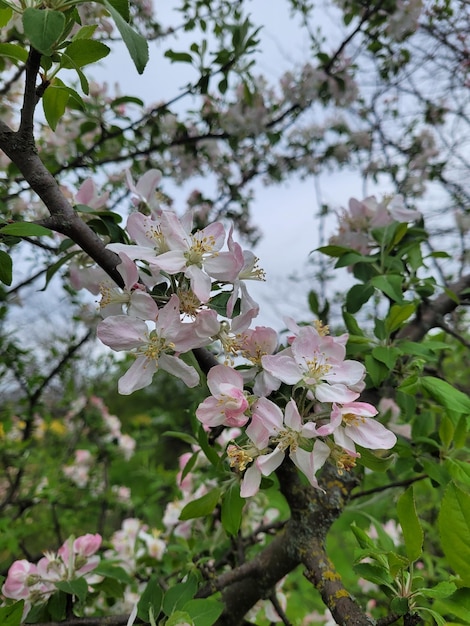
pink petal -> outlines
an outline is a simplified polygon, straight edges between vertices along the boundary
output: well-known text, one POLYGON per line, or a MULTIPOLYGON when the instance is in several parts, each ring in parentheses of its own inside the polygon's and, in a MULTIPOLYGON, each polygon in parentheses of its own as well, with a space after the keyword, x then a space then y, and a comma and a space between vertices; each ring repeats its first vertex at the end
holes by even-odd
POLYGON ((274 451, 268 454, 264 455, 258 457, 255 462, 257 463, 258 467, 263 475, 267 476, 273 472, 281 465, 285 458, 285 452, 278 447, 274 451))
POLYGON ((97 335, 102 342, 116 351, 127 350, 141 346, 148 342, 148 328, 143 320, 123 315, 109 317, 100 322, 97 328, 97 335))
POLYGON ((358 418, 358 425, 352 425, 349 424, 345 426, 345 432, 354 442, 363 447, 374 450, 379 449, 390 449, 395 445, 397 440, 396 435, 383 426, 381 423, 373 419, 365 418, 358 418))
POLYGON ((129 370, 119 379, 118 386, 118 390, 121 395, 129 395, 135 391, 146 387, 151 383, 153 376, 157 369, 157 363, 153 360, 151 360, 146 357, 139 357, 131 366, 129 370))
POLYGON ((246 498, 254 495, 258 492, 261 480, 262 475, 259 469, 256 465, 256 463, 254 463, 245 471, 241 485, 240 492, 240 497, 246 498))
POLYGON ((179 378, 190 388, 197 386, 199 383, 199 375, 194 367, 188 365, 178 357, 166 354, 162 354, 159 359, 159 367, 164 370, 179 378))
POLYGON ((269 373, 283 382, 293 385, 297 383, 301 378, 302 373, 296 362, 293 358, 289 349, 275 355, 267 355, 262 357, 262 366, 269 373))

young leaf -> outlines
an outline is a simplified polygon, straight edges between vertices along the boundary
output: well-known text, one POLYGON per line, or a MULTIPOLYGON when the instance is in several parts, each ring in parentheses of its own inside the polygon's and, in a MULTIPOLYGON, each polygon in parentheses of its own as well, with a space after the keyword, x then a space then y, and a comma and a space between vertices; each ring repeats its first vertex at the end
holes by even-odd
POLYGON ((77 596, 81 603, 84 601, 88 592, 88 585, 87 581, 83 578, 76 578, 78 579, 57 581, 55 585, 58 589, 68 594, 77 596))
POLYGON ((443 380, 432 376, 423 376, 420 380, 422 386, 429 394, 433 398, 451 413, 449 415, 452 419, 452 414, 461 414, 470 415, 470 400, 469 396, 455 388, 455 387, 443 380))
POLYGON ((0 281, 6 285, 10 286, 12 282, 12 259, 9 254, 5 252, 0 250, 0 281))
POLYGON ((441 545, 450 565, 461 578, 466 586, 470 585, 470 495, 457 487, 454 483, 450 483, 444 494, 438 518, 441 541, 441 545))
POLYGON ((20 237, 43 236, 48 236, 52 235, 52 231, 40 225, 29 222, 17 222, 8 224, 0 229, 0 235, 5 234, 20 237))
POLYGON ((65 50, 61 62, 61 67, 69 69, 73 69, 76 67, 82 67, 88 64, 93 63, 107 56, 110 52, 110 48, 104 44, 98 41, 85 39, 79 39, 71 42, 65 50))
POLYGON ((127 48, 139 74, 142 74, 148 61, 148 45, 145 38, 133 30, 123 18, 120 12, 116 10, 110 0, 103 0, 104 5, 111 15, 118 29, 127 48))
POLYGON ((212 626, 217 620, 223 611, 223 607, 222 603, 215 599, 211 598, 207 598, 205 599, 191 599, 183 606, 183 610, 189 614, 195 626, 212 626))
POLYGON ((24 32, 33 47, 38 51, 46 56, 51 54, 54 45, 60 38, 64 30, 66 20, 64 14, 61 12, 49 9, 39 9, 27 7, 23 14, 23 24, 24 32))
POLYGON ((223 527, 227 533, 234 536, 237 534, 241 524, 242 515, 242 511, 245 504, 246 500, 240 496, 240 485, 237 483, 233 483, 224 495, 222 503, 221 520, 223 527))
POLYGON ((6 57, 11 59, 15 61, 19 61, 23 63, 27 62, 28 54, 25 48, 12 43, 0 43, 0 57, 6 57))
POLYGON ((153 609, 153 614, 158 616, 162 607, 163 599, 163 592, 157 581, 157 576, 153 575, 150 579, 142 594, 138 603, 138 610, 137 615, 142 621, 147 622, 149 617, 149 613, 151 608, 153 609))
POLYGON ((401 305, 396 304, 392 305, 388 314, 385 320, 385 328, 389 334, 400 328, 403 322, 407 320, 416 310, 416 303, 409 303, 401 305))
POLYGON ((167 616, 169 616, 176 610, 181 610, 186 603, 194 597, 197 589, 197 581, 193 576, 189 576, 187 580, 183 583, 179 583, 168 589, 163 598, 162 609, 167 616))
POLYGON ((219 500, 220 494, 220 489, 213 489, 203 496, 187 504, 181 512, 179 519, 183 521, 199 517, 204 517, 212 513, 219 500))
POLYGON ((414 497, 413 488, 411 485, 400 497, 397 504, 397 511, 399 520, 403 533, 405 543, 406 553, 411 562, 415 561, 421 556, 424 537, 423 531, 416 512, 415 502, 414 497))
POLYGON ((0 607, 0 623, 4 626, 20 626, 22 621, 22 617, 24 601, 22 600, 9 606, 0 607))
POLYGON ((52 130, 55 130, 59 121, 64 114, 69 100, 69 94, 59 83, 58 79, 54 79, 56 81, 49 86, 44 93, 42 99, 44 113, 47 121, 52 130))

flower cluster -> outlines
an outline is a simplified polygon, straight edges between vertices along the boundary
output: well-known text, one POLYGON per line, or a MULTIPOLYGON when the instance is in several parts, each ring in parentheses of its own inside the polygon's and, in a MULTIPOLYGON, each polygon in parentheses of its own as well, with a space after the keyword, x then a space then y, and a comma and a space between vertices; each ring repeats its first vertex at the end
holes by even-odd
MULTIPOLYGON (((185 352, 219 342, 226 362, 212 368, 206 377, 210 395, 197 407, 196 416, 205 428, 221 427, 241 429, 241 435, 225 449, 231 466, 242 475, 241 495, 248 498, 258 491, 262 476, 269 476, 288 456, 314 487, 319 487, 316 474, 330 456, 341 471, 352 467, 359 454, 355 445, 373 449, 389 449, 396 443, 396 436, 373 418, 378 412, 372 405, 357 400, 364 387, 365 367, 360 363, 346 358, 347 334, 334 338, 321 323, 300 327, 292 320, 287 320, 291 336, 287 347, 277 352, 277 334, 271 327, 249 327, 259 308, 248 294, 245 280, 265 278, 254 255, 234 241, 232 229, 227 234, 222 223, 216 222, 195 231, 191 212, 179 218, 174 211, 161 209, 156 201, 155 188, 160 182, 160 173, 151 169, 135 185, 128 176, 128 184, 139 209, 147 208, 146 214, 133 212, 126 223, 132 244, 113 243, 107 246, 121 258, 118 268, 123 280, 122 288, 110 286, 108 278, 95 283, 94 293, 101 293, 100 309, 103 318, 98 327, 97 336, 113 350, 130 352, 136 359, 119 381, 119 393, 129 394, 150 384, 155 373, 161 369, 179 378, 190 388, 199 384, 199 371, 180 358, 185 352), (288 385, 290 390, 280 395, 281 385, 288 385)), ((401 198, 379 204, 371 197, 362 203, 351 201, 353 216, 350 220, 368 232, 374 219, 377 225, 397 219, 413 219, 416 215, 403 207, 401 198)), ((89 184, 85 189, 93 201, 100 202, 98 194, 89 184)), ((93 284, 88 279, 90 268, 83 270, 83 284, 93 284)))
POLYGON ((40 604, 47 601, 57 590, 56 583, 80 578, 84 578, 89 582, 91 572, 96 568, 100 561, 100 557, 96 553, 101 545, 102 539, 99 534, 86 534, 75 539, 71 537, 64 542, 57 552, 46 552, 36 565, 24 559, 15 561, 11 566, 1 592, 5 597, 17 600, 25 600, 25 616, 33 604, 40 604))
MULTIPOLYGON (((246 444, 231 443, 226 450, 231 466, 244 473, 241 488, 241 496, 252 496, 258 491, 262 476, 268 476, 281 465, 288 453, 290 459, 307 478, 312 486, 319 488, 316 474, 331 455, 341 471, 353 467, 358 454, 356 445, 372 449, 389 449, 395 445, 396 436, 373 418, 378 412, 371 404, 357 401, 364 386, 365 367, 359 362, 345 359, 347 335, 332 338, 321 324, 301 327, 289 320, 291 328, 295 333, 287 347, 276 354, 262 354, 259 359, 261 368, 270 378, 265 395, 258 397, 245 391, 243 377, 240 372, 224 365, 215 366, 208 374, 208 385, 211 395, 199 405, 195 415, 206 426, 245 427, 246 444), (291 385, 291 397, 283 410, 274 402, 265 396, 282 384, 291 385)), ((262 329, 258 328, 250 336, 250 340, 262 329)))
POLYGON ((399 195, 386 198, 380 202, 373 196, 360 201, 354 198, 350 198, 348 211, 344 210, 338 217, 339 223, 338 233, 330 238, 330 243, 352 248, 363 254, 368 254, 372 248, 377 248, 377 242, 371 237, 371 231, 375 228, 386 226, 395 221, 402 222, 411 222, 421 219, 421 214, 417 211, 405 208, 403 197, 399 195))

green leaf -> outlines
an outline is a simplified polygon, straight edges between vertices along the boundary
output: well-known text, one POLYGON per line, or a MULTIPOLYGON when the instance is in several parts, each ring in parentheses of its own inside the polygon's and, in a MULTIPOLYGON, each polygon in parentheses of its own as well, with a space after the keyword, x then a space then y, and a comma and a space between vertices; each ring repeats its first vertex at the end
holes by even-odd
POLYGON ((424 537, 423 531, 417 515, 413 490, 411 485, 400 497, 397 503, 397 509, 398 517, 403 533, 405 545, 406 553, 410 561, 414 562, 421 556, 424 537))
POLYGON ((335 257, 340 257, 347 253, 352 252, 358 254, 355 250, 346 247, 335 245, 328 245, 326 246, 319 247, 316 251, 320 252, 328 256, 335 257))
POLYGON ((392 598, 390 605, 391 610, 395 613, 399 615, 404 615, 409 612, 409 601, 407 597, 399 597, 392 598))
POLYGON ((367 374, 371 381, 374 387, 378 388, 383 381, 388 377, 390 373, 388 368, 382 362, 378 361, 373 357, 368 354, 365 357, 365 363, 367 374))
POLYGON ((223 610, 223 606, 221 602, 212 598, 205 599, 194 599, 190 600, 183 606, 183 610, 189 614, 193 621, 195 626, 212 626, 217 621, 223 610))
POLYGON ((378 565, 367 563, 359 563, 353 566, 354 571, 361 577, 369 581, 379 585, 388 585, 392 583, 392 580, 389 573, 385 568, 378 565))
POLYGON ((26 49, 15 44, 11 43, 0 43, 0 56, 9 58, 15 61, 19 61, 25 63, 28 57, 28 53, 26 49))
POLYGON ((40 225, 29 222, 15 222, 5 226, 0 229, 0 235, 3 234, 11 235, 19 237, 44 236, 48 236, 52 235, 52 231, 40 225))
POLYGON ((439 600, 432 605, 442 613, 450 613, 461 619, 464 623, 468 623, 468 617, 470 614, 470 588, 466 587, 459 589, 448 598, 439 600))
POLYGON ((403 296, 402 288, 403 282, 403 277, 395 274, 386 274, 388 275, 375 276, 370 279, 370 284, 374 287, 381 291, 391 299, 397 302, 403 302, 403 296))
POLYGON ((49 86, 44 93, 42 99, 44 113, 47 121, 52 130, 55 131, 58 123, 64 114, 69 100, 69 94, 67 90, 63 88, 60 81, 56 78, 53 84, 49 85, 49 86))
POLYGON ((243 508, 246 502, 245 499, 240 496, 240 487, 239 483, 233 483, 223 496, 222 505, 221 518, 222 526, 228 534, 235 536, 238 532, 241 524, 243 508))
POLYGON ((399 349, 393 347, 377 346, 372 351, 372 356, 377 360, 383 363, 387 366, 389 370, 393 370, 398 357, 401 352, 399 349))
POLYGON ((403 305, 393 304, 385 320, 385 327, 388 333, 389 334, 400 328, 403 323, 412 315, 413 315, 416 309, 416 303, 408 303, 403 305))
POLYGON ((373 541, 365 531, 361 528, 357 526, 355 522, 352 522, 350 527, 360 547, 364 550, 369 549, 375 549, 375 545, 373 541))
POLYGON ((181 626, 182 624, 192 626, 192 622, 191 618, 187 612, 181 611, 174 611, 165 623, 165 626, 181 626))
POLYGON ((220 466, 221 460, 216 451, 210 446, 208 439, 207 434, 204 429, 201 425, 198 431, 198 442, 203 451, 207 458, 215 468, 216 467, 220 466))
POLYGON ((315 291, 311 290, 310 290, 308 294, 308 301, 309 307, 313 314, 318 316, 319 314, 319 300, 317 295, 315 291))
POLYGON ((462 461, 455 459, 449 458, 445 460, 445 464, 453 480, 459 482, 463 488, 470 489, 470 465, 468 462, 462 461))
POLYGON ((197 580, 192 575, 183 583, 179 583, 171 587, 165 594, 163 599, 162 608, 165 614, 169 616, 176 610, 182 610, 186 603, 193 598, 197 590, 197 580))
POLYGON ((152 609, 155 616, 159 615, 163 601, 163 592, 157 581, 157 576, 153 575, 147 584, 142 594, 138 603, 138 610, 137 614, 140 619, 145 622, 148 622, 150 609, 152 609))
MULTIPOLYGON (((433 398, 440 404, 450 412, 449 417, 455 418, 455 414, 459 415, 463 414, 470 415, 470 400, 469 396, 458 390, 445 381, 435 377, 429 376, 425 376, 420 378, 421 385, 429 394, 433 398)), ((457 420, 454 418, 454 426, 457 420)))
POLYGON ((127 48, 139 74, 142 74, 148 61, 148 44, 145 38, 133 30, 125 20, 119 11, 115 9, 110 0, 103 0, 104 5, 110 13, 118 29, 127 48))
POLYGON ((457 487, 454 483, 450 483, 445 492, 441 505, 438 521, 442 547, 450 565, 454 570, 462 579, 466 585, 470 585, 470 495, 457 487))
POLYGON ((204 517, 211 514, 218 503, 221 491, 218 487, 210 491, 203 496, 187 504, 180 513, 179 520, 187 520, 199 517, 204 517))
POLYGON ((98 26, 99 25, 96 24, 92 25, 87 25, 80 27, 80 28, 75 34, 72 38, 72 41, 87 39, 90 39, 93 35, 98 26))
POLYGON ((98 565, 93 571, 96 574, 107 578, 111 578, 123 583, 128 584, 132 583, 133 579, 123 568, 112 563, 102 560, 98 565))
POLYGON ((374 471, 383 472, 387 471, 396 461, 396 454, 388 454, 385 456, 378 456, 379 453, 375 453, 368 449, 356 445, 357 450, 361 453, 361 457, 357 459, 357 463, 374 471))
POLYGON ((190 434, 177 431, 165 431, 162 435, 162 436, 171 437, 178 439, 190 445, 196 445, 197 447, 198 443, 197 440, 191 435, 190 434))
POLYGON ((65 49, 61 62, 61 67, 68 69, 73 69, 76 67, 82 67, 91 63, 94 63, 108 55, 110 51, 110 48, 104 44, 98 41, 85 39, 79 39, 71 42, 65 49))
POLYGON ((0 623, 4 626, 20 626, 23 611, 24 603, 22 600, 11 605, 3 607, 0 607, 0 623))
POLYGON ((345 310, 343 310, 342 313, 345 324, 347 329, 349 333, 359 337, 365 337, 364 333, 357 322, 355 317, 351 314, 345 310))
POLYGON ((164 56, 170 59, 172 63, 175 62, 179 62, 192 63, 193 60, 192 55, 186 52, 176 52, 170 49, 164 53, 164 56))
POLYGON ((109 0, 110 4, 115 8, 126 22, 130 22, 130 13, 129 0, 109 0))
POLYGON ((23 24, 24 32, 33 47, 38 51, 46 56, 50 55, 54 46, 60 38, 64 30, 66 20, 63 13, 49 9, 39 9, 28 7, 23 14, 23 24))
POLYGON ((13 14, 13 10, 9 7, 5 7, 4 9, 3 5, 1 8, 0 6, 0 28, 2 28, 8 24, 13 14))
POLYGON ((424 588, 416 589, 414 593, 418 593, 423 596, 434 598, 446 598, 450 596, 455 592, 457 588, 455 583, 450 581, 442 581, 434 587, 430 588, 424 588))
POLYGON ((351 313, 355 313, 371 298, 374 293, 374 289, 369 285, 357 284, 352 287, 348 292, 346 298, 346 307, 347 311, 351 313))
POLYGON ((69 580, 57 581, 55 584, 56 588, 68 594, 77 596, 80 602, 84 602, 88 592, 88 585, 87 581, 83 578, 78 578, 73 580, 69 580))
POLYGON ((57 622, 64 620, 66 616, 67 598, 67 594, 61 591, 53 594, 47 604, 47 609, 52 619, 57 622))
POLYGON ((12 259, 9 254, 5 252, 0 250, 0 281, 4 283, 5 285, 10 286, 12 282, 12 259))

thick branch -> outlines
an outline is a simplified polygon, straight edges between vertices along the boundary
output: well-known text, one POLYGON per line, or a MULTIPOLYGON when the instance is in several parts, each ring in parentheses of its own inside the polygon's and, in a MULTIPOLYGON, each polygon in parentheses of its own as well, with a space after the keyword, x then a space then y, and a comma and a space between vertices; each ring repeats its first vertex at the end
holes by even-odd
POLYGON ((36 81, 39 71, 40 66, 41 54, 31 47, 26 65, 26 70, 25 87, 19 132, 22 137, 33 142, 34 113, 38 100, 36 92, 36 81))
POLYGON ((118 285, 123 286, 122 276, 117 272, 116 267, 120 260, 116 254, 106 249, 101 240, 76 213, 61 191, 56 181, 41 161, 36 151, 32 137, 23 137, 18 133, 13 132, 8 126, 0 121, 0 147, 11 160, 20 170, 26 181, 42 200, 50 212, 50 217, 40 222, 44 225, 67 236, 71 239, 103 268, 118 285))

